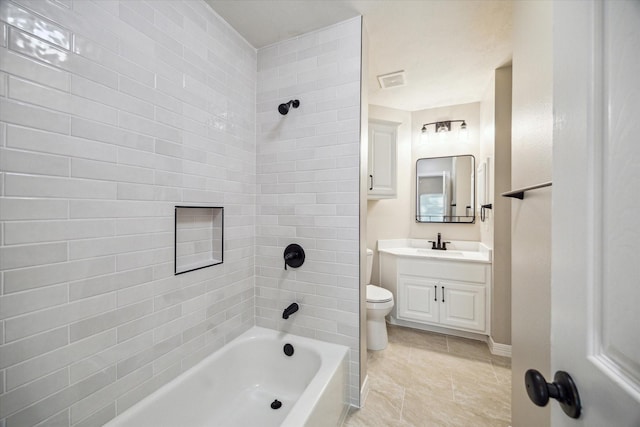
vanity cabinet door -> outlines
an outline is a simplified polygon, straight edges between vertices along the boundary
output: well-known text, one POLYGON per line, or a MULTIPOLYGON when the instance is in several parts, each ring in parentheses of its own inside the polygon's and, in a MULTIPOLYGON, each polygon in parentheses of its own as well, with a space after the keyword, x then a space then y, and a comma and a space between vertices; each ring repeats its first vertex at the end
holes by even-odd
POLYGON ((416 278, 406 277, 400 276, 398 284, 399 288, 398 293, 399 298, 398 305, 398 317, 401 319, 412 320, 424 322, 437 323, 439 319, 440 304, 438 298, 440 290, 439 282, 416 278))
POLYGON ((440 322, 442 325, 484 332, 486 327, 485 314, 485 287, 455 283, 445 282, 441 282, 439 287, 441 308, 440 306, 440 322))

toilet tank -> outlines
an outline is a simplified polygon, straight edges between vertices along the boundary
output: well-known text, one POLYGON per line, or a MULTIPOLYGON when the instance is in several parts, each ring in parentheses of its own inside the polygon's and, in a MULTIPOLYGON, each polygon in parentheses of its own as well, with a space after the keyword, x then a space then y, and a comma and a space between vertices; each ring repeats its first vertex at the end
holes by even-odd
POLYGON ((373 265, 373 250, 367 248, 367 261, 366 280, 366 284, 370 284, 371 282, 372 271, 373 265))

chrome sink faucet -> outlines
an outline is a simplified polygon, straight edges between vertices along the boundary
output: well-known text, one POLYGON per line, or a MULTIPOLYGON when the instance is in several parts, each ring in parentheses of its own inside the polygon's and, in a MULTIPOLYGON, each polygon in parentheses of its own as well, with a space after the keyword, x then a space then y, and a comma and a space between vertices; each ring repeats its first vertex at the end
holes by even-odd
POLYGON ((435 241, 429 240, 428 242, 432 243, 432 250, 447 250, 446 244, 451 243, 450 241, 442 241, 441 238, 441 233, 437 233, 437 242, 435 241))

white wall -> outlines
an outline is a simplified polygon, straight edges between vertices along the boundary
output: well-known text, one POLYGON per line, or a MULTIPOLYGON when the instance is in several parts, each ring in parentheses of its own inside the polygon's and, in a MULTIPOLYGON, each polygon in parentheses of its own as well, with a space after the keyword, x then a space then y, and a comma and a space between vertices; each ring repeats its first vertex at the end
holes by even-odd
POLYGON ((360 137, 361 19, 358 17, 333 26, 264 48, 258 51, 257 128, 257 180, 259 188, 256 245, 256 321, 258 325, 346 345, 351 348, 350 397, 354 405, 359 404, 359 303, 360 137), (298 243, 304 248, 307 258, 299 269, 284 270, 283 251, 289 243, 298 243), (300 107, 283 116, 278 113, 277 105, 298 98, 300 107), (282 310, 295 300, 300 304, 300 311, 287 320, 282 319, 282 310))
MULTIPOLYGON (((488 169, 489 175, 488 181, 492 184, 495 182, 495 118, 496 98, 495 87, 496 89, 495 75, 490 80, 481 100, 480 117, 481 124, 480 135, 480 156, 478 160, 478 166, 489 158, 490 165, 488 169)), ((493 247, 494 241, 494 235, 493 231, 494 221, 494 216, 493 211, 488 210, 485 222, 480 224, 481 241, 490 247, 493 247)), ((490 195, 487 203, 493 203, 495 200, 495 192, 490 184, 490 195)))
POLYGON ((445 239, 466 240, 480 240, 480 228, 478 224, 437 224, 415 223, 415 204, 416 180, 415 165, 419 158, 470 154, 474 155, 477 164, 480 154, 480 103, 471 103, 410 112, 372 105, 370 107, 369 118, 402 123, 398 128, 397 163, 397 197, 393 199, 368 200, 367 227, 367 246, 374 250, 374 261, 372 277, 372 283, 379 284, 377 240, 405 238, 431 239, 440 231, 445 239), (468 127, 468 141, 464 143, 458 140, 457 123, 452 124, 453 131, 447 134, 433 135, 427 143, 420 138, 421 124, 444 120, 466 119, 468 127))
POLYGON ((0 376, 0 426, 62 425, 102 425, 254 324, 255 130, 255 88, 256 52, 201 1, 144 2, 32 1, 0 2, 0 102, 1 222, 0 376), (174 205, 225 206, 225 241, 224 264, 174 277, 173 270, 174 205))
POLYGON ((413 169, 412 154, 412 124, 410 112, 373 105, 369 105, 369 119, 376 119, 400 123, 397 129, 397 197, 393 199, 367 200, 367 227, 366 231, 367 247, 374 250, 374 262, 371 283, 380 284, 379 277, 379 259, 377 251, 377 241, 381 239, 388 239, 401 238, 409 236, 410 224, 409 219, 411 215, 411 189, 410 184, 413 169))
MULTIPOLYGON (((410 181, 399 185, 409 186, 411 191, 409 216, 406 220, 410 223, 409 236, 400 236, 396 238, 409 237, 419 239, 431 239, 436 236, 438 232, 442 233, 442 237, 447 240, 463 240, 480 241, 480 227, 478 221, 474 224, 453 224, 419 223, 415 222, 416 202, 415 198, 416 184, 415 165, 417 160, 421 158, 472 154, 475 158, 477 167, 480 156, 480 102, 467 104, 448 106, 414 112, 412 114, 412 157, 410 165, 399 165, 399 167, 409 167, 411 172, 410 181), (467 142, 463 142, 458 139, 458 133, 459 123, 452 123, 452 131, 435 135, 432 131, 426 141, 421 140, 421 128, 423 124, 444 120, 465 120, 467 124, 468 136, 467 142)), ((433 131, 433 124, 430 129, 433 131)))
POLYGON ((486 221, 480 223, 482 241, 493 249, 492 278, 493 278, 491 336, 495 343, 511 345, 511 200, 500 196, 503 193, 511 190, 511 144, 512 76, 511 65, 496 69, 481 102, 481 162, 488 158, 489 198, 486 203, 492 203, 492 209, 486 211, 486 221))
MULTIPOLYGON (((524 384, 524 372, 531 367, 537 369, 547 378, 553 378, 550 368, 550 304, 551 220, 551 188, 546 188, 526 193, 525 200, 512 200, 512 402, 512 423, 518 426, 544 426, 549 424, 550 406, 539 408, 528 399, 524 384)), ((552 64, 552 6, 550 1, 522 1, 514 3, 514 23, 512 149, 512 187, 515 189, 550 181, 552 176, 552 148, 553 126, 552 97, 553 93, 552 64)))
POLYGON ((494 249, 493 276, 492 337, 495 343, 511 344, 511 206, 512 201, 500 196, 503 192, 508 192, 512 187, 511 180, 512 166, 511 162, 512 122, 512 66, 505 66, 496 70, 495 75, 496 84, 495 93, 495 154, 491 169, 491 183, 493 209, 490 217, 493 221, 494 249))

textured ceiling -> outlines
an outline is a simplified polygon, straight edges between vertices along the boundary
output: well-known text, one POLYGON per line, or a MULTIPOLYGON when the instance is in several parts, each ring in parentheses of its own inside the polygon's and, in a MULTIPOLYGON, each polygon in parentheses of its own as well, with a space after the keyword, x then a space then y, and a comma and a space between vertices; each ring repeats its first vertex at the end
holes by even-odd
POLYGON ((494 69, 508 63, 511 58, 512 3, 508 0, 206 0, 221 16, 257 49, 362 14, 370 42, 369 61, 369 103, 409 111, 479 101, 490 80, 494 69), (407 86, 381 90, 376 76, 399 70, 406 70, 407 86))

